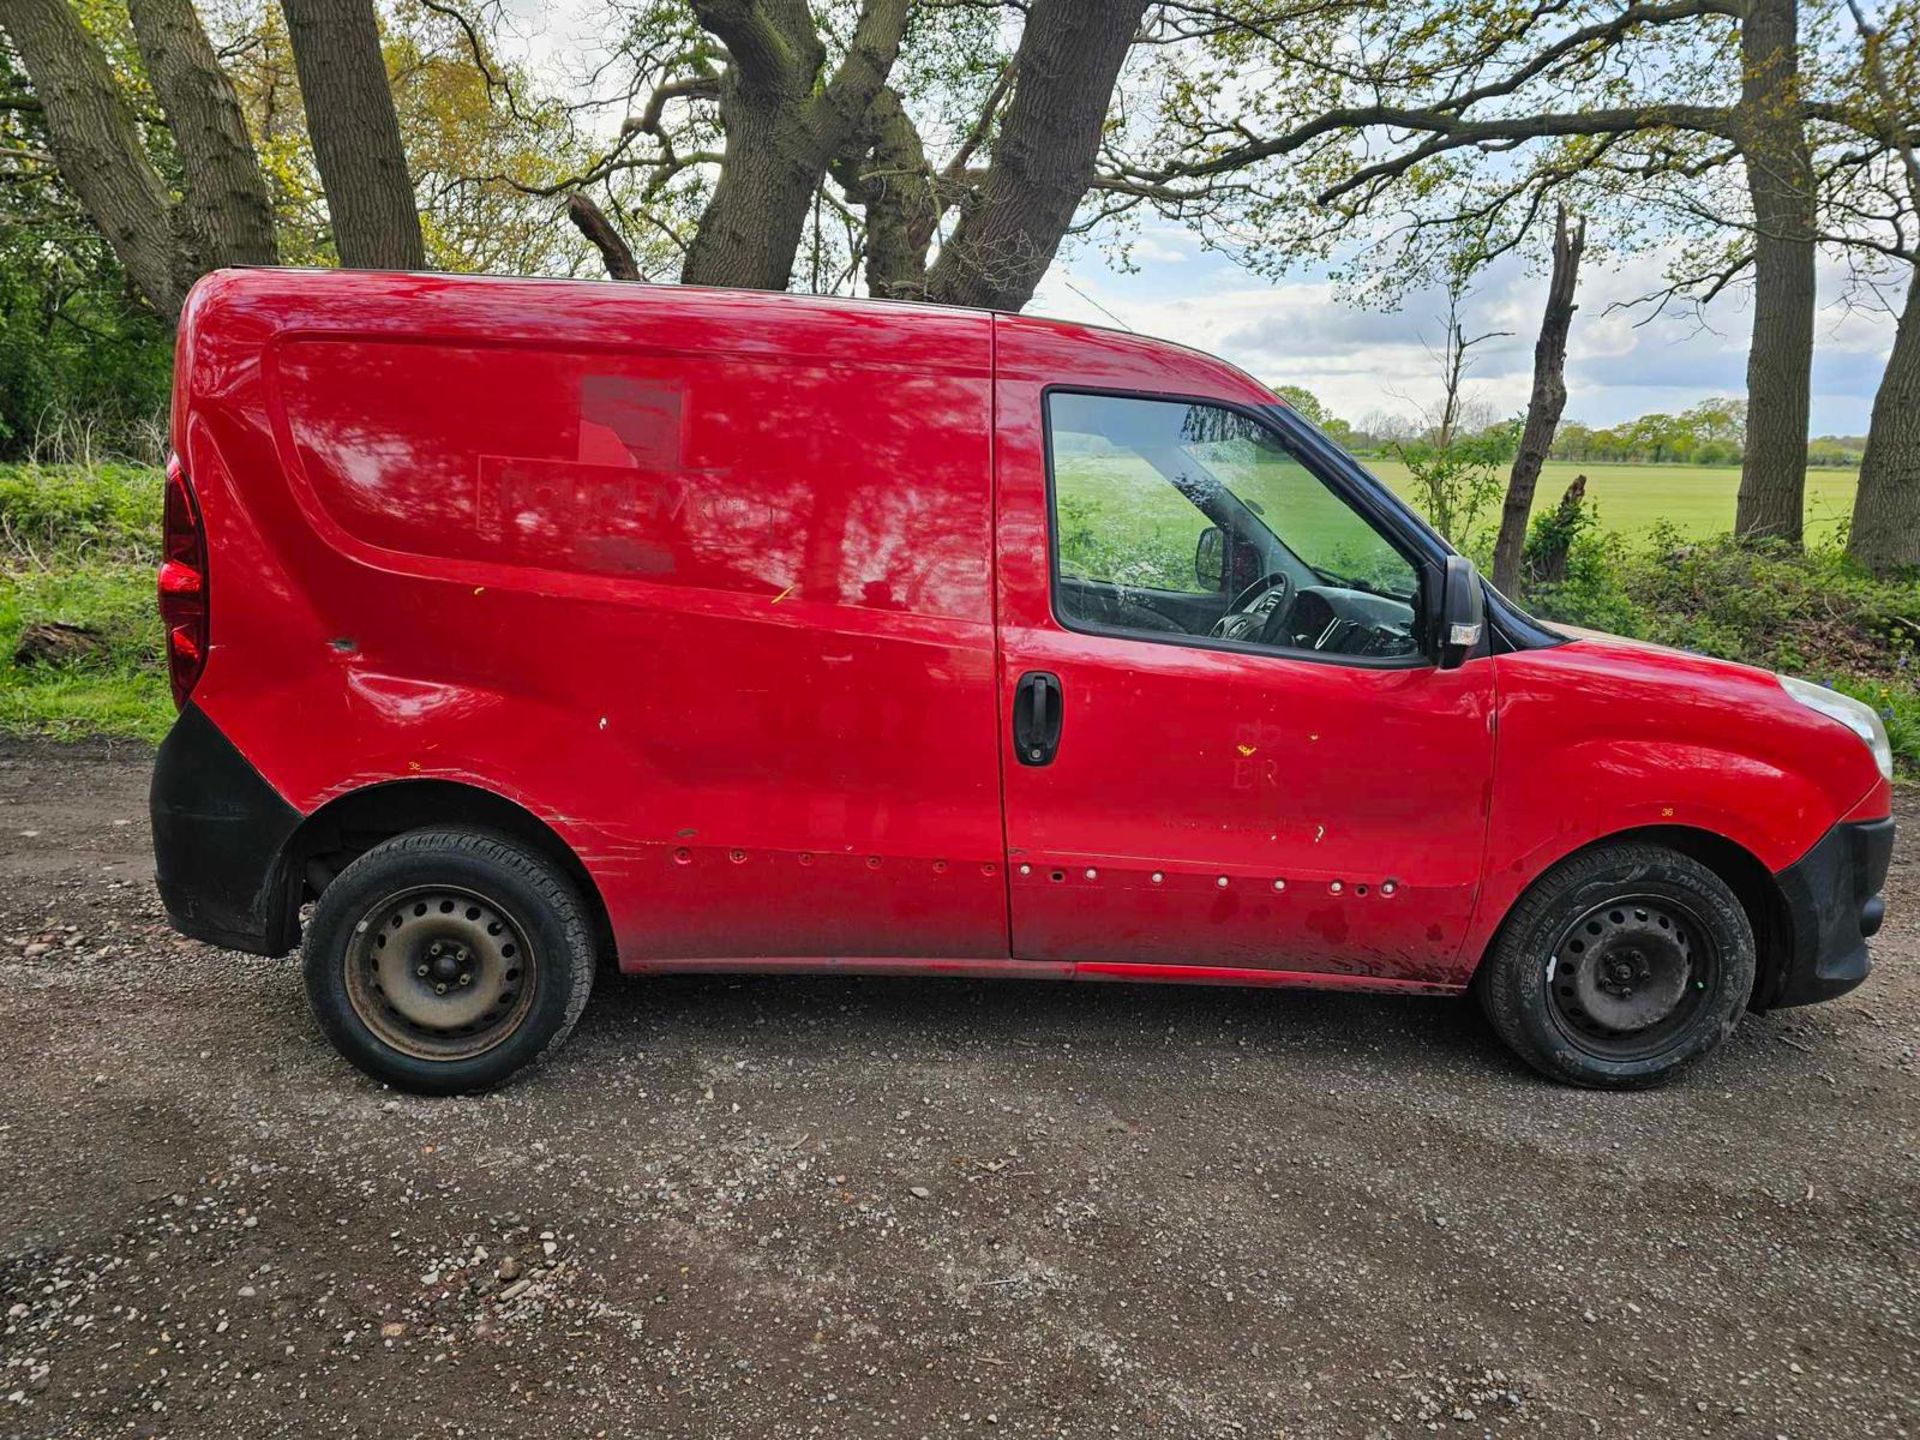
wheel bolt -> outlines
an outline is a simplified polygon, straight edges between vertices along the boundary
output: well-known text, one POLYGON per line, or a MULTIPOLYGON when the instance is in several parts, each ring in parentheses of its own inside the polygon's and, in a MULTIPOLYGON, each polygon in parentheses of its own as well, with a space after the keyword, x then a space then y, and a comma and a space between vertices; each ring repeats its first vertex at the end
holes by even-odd
POLYGON ((434 987, 436 994, 443 995, 447 992, 447 987, 445 983, 436 983, 434 987))
POLYGON ((470 984, 471 980, 471 974, 467 973, 462 973, 459 977, 458 983, 463 986, 470 984))
POLYGON ((416 967, 416 975, 423 978, 429 974, 428 965, 422 964, 416 967))

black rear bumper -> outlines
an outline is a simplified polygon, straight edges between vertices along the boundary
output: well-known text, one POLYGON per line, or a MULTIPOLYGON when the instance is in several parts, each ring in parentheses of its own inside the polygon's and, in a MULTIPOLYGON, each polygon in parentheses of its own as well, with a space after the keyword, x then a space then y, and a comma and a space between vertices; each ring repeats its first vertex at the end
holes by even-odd
POLYGON ((1770 993, 1753 997, 1756 1008, 1795 1006, 1832 999, 1853 989, 1867 977, 1871 967, 1867 941, 1878 931, 1884 917, 1883 891, 1895 837, 1895 822, 1890 819, 1836 825, 1799 861, 1777 875, 1789 921, 1784 960, 1764 981, 1770 993))
POLYGON ((159 747, 149 794, 158 887, 172 926, 183 934, 228 948, 266 955, 286 954, 297 941, 297 920, 286 874, 284 851, 301 818, 204 714, 189 703, 159 747))

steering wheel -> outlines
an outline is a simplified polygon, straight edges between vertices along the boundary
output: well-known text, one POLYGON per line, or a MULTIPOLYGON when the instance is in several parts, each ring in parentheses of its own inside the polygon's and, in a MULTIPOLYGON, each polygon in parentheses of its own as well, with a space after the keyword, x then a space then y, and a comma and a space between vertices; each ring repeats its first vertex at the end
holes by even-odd
POLYGON ((1292 583, 1287 574, 1275 570, 1241 590, 1209 632, 1211 637, 1244 640, 1261 639, 1272 617, 1281 612, 1287 604, 1292 583))

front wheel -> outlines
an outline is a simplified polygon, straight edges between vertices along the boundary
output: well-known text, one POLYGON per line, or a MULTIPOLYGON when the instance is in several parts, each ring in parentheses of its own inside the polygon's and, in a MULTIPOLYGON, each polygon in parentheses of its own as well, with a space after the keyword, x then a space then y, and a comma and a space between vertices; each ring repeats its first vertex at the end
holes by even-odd
POLYGON ((594 947, 584 908, 571 882, 550 862, 499 836, 454 829, 410 832, 374 846, 330 882, 315 906, 303 951, 306 990, 317 1021, 343 1055, 364 1071, 399 1088, 432 1095, 479 1091, 500 1083, 559 1046, 584 1009, 593 976, 594 947))
POLYGON ((1554 1079, 1589 1087, 1627 1089, 1659 1085, 1728 1036, 1752 991, 1756 963, 1754 934, 1744 908, 1723 880, 1699 861, 1663 846, 1624 842, 1583 852, 1549 871, 1519 900, 1476 979, 1482 1005, 1498 1034, 1527 1062, 1554 1079))

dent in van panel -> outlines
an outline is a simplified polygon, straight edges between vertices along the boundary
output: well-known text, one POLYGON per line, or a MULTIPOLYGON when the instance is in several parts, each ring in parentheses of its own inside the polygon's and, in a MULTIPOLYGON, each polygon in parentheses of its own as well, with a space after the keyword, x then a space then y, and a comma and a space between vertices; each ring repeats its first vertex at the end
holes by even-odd
POLYGON ((346 672, 347 691, 353 701, 368 706, 383 722, 408 726, 455 718, 471 718, 482 710, 498 707, 502 697, 463 686, 356 669, 346 672))

